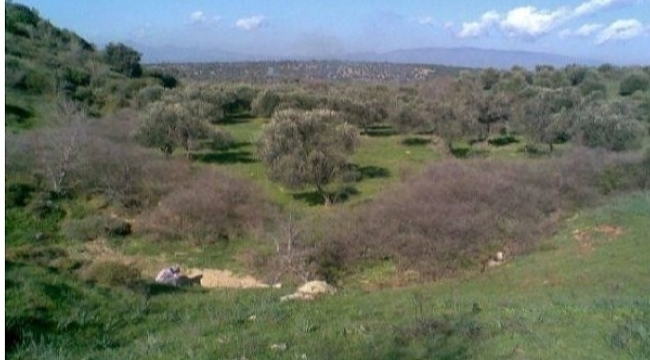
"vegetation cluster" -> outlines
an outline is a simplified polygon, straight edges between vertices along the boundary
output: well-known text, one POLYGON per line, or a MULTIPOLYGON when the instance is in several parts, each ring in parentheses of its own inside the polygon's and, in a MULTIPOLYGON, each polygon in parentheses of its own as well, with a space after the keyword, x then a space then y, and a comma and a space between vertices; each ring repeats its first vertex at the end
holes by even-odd
POLYGON ((650 355, 647 297, 647 261, 638 255, 645 246, 650 178, 650 67, 581 66, 467 70, 434 67, 300 62, 142 66, 139 53, 122 44, 110 44, 101 52, 73 32, 58 29, 26 6, 6 2, 5 212, 6 342, 8 358, 173 358, 214 354, 230 359, 245 356, 280 357, 267 343, 294 341, 284 348, 296 359, 307 353, 316 358, 480 358, 481 351, 508 356, 489 341, 499 339, 517 357, 515 339, 549 351, 548 338, 536 337, 538 328, 548 332, 546 318, 562 321, 614 319, 596 350, 642 358, 650 355), (167 288, 146 279, 171 260, 197 267, 230 267, 286 283, 321 278, 345 290, 339 298, 316 304, 312 313, 304 304, 280 305, 275 292, 238 292, 167 288), (619 243, 592 234, 591 243, 573 241, 565 227, 569 218, 591 230, 602 217, 629 227, 619 243), (500 250, 512 258, 542 259, 536 263, 519 265, 523 276, 486 283, 503 273, 477 275, 487 259, 500 250), (445 298, 394 290, 379 292, 358 290, 393 282, 396 287, 414 284, 446 291, 445 298), (616 280, 625 271, 601 265, 621 258, 640 279, 616 280), (522 300, 508 285, 528 291, 528 280, 536 289, 549 284, 547 293, 522 300), (584 219, 580 215, 617 197, 625 200, 613 208, 584 219), (460 300, 451 282, 476 275, 463 289, 472 300, 460 300), (617 254, 609 258, 603 253, 575 260, 574 251, 591 252, 597 246, 617 254), (595 272, 576 275, 568 270, 577 262, 595 272), (413 309, 413 316, 404 319, 403 308, 413 309), (582 285, 586 293, 564 289, 582 285), (548 257, 549 251, 563 255, 559 260, 548 257), (313 349, 294 340, 305 339, 313 349), (541 307, 528 308, 528 300, 541 307))

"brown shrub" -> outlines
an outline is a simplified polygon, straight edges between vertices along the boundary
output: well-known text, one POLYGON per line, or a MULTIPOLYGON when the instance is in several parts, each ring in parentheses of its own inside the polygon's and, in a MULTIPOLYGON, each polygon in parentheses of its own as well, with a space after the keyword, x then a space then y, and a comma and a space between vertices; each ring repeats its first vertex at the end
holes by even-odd
POLYGON ((139 270, 133 266, 114 261, 104 261, 102 262, 96 262, 81 270, 81 278, 85 281, 108 286, 123 286, 130 287, 142 281, 141 274, 139 270))
POLYGON ((59 127, 40 129, 21 134, 9 134, 6 138, 6 174, 10 178, 34 185, 35 190, 77 195, 92 194, 101 194, 114 203, 129 207, 142 208, 157 204, 161 197, 189 178, 191 174, 189 162, 183 159, 165 159, 157 153, 137 146, 128 138, 134 120, 128 112, 121 112, 112 118, 93 121, 87 119, 71 121, 59 127))
POLYGON ((266 220, 270 219, 269 203, 262 195, 262 191, 258 189, 249 181, 239 179, 216 170, 205 170, 163 198, 157 207, 142 219, 146 229, 159 237, 175 239, 188 239, 193 242, 199 242, 231 239, 262 228, 266 220))
MULTIPOLYGON (((375 200, 354 210, 335 215, 321 224, 319 241, 312 259, 318 267, 318 273, 329 276, 364 260, 393 259, 401 270, 412 269, 430 277, 444 276, 469 266, 477 266, 486 256, 507 247, 509 253, 524 253, 534 248, 541 237, 550 233, 564 211, 597 201, 604 191, 602 181, 605 170, 623 164, 639 163, 639 156, 621 156, 579 149, 560 158, 540 160, 534 162, 487 160, 462 161, 450 160, 435 164, 421 175, 407 181, 375 200)), ((631 181, 620 181, 622 191, 631 187, 631 181)))

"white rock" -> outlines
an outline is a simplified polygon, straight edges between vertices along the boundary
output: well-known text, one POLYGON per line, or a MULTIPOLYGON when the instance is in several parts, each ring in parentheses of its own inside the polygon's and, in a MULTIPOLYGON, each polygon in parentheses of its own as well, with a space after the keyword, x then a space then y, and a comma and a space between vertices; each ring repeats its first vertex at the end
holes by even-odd
POLYGON ((280 298, 281 301, 294 300, 313 300, 317 295, 324 294, 332 294, 336 293, 336 289, 332 286, 323 281, 311 281, 302 285, 294 294, 286 295, 280 298))
POLYGON ((318 294, 332 294, 336 293, 336 289, 332 286, 328 284, 324 281, 310 281, 301 286, 297 291, 299 293, 315 295, 318 294))
POLYGON ((272 344, 270 347, 271 350, 274 350, 283 351, 287 349, 287 344, 285 343, 281 343, 279 344, 272 344))

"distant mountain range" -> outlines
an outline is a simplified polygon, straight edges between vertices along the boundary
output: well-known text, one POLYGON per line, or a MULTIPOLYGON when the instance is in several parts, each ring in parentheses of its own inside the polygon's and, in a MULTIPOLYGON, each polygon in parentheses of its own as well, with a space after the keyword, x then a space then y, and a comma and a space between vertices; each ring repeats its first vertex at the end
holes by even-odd
POLYGON ((343 54, 327 57, 274 56, 268 55, 238 53, 216 49, 207 49, 185 48, 173 46, 153 47, 135 43, 129 45, 141 52, 145 63, 184 63, 207 62, 234 62, 284 60, 337 60, 357 62, 382 62, 404 64, 429 64, 476 68, 492 67, 499 68, 510 68, 516 65, 529 68, 542 64, 560 67, 572 64, 579 64, 593 66, 603 62, 593 59, 581 58, 541 52, 498 50, 466 47, 450 48, 429 48, 397 50, 383 53, 372 52, 343 54))

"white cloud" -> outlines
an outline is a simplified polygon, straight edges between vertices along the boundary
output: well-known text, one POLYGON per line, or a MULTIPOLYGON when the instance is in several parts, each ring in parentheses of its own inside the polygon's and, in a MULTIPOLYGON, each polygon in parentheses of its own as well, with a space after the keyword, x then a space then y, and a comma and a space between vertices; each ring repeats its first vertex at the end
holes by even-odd
POLYGON ((423 17, 419 17, 415 20, 421 25, 428 26, 432 26, 435 22, 433 18, 434 17, 428 16, 421 16, 423 17))
POLYGON ((190 16, 190 21, 193 23, 200 23, 205 21, 206 19, 206 15, 201 11, 194 11, 190 16))
POLYGON ((563 39, 566 38, 570 37, 574 35, 574 33, 572 30, 568 29, 562 29, 558 34, 559 37, 563 39))
POLYGON ((607 27, 601 31, 600 31, 595 40, 595 44, 602 44, 609 41, 625 40, 637 37, 648 31, 650 26, 644 26, 642 23, 635 19, 622 19, 613 22, 607 27))
POLYGON ((584 25, 583 25, 575 31, 576 35, 585 37, 590 35, 594 33, 603 28, 603 24, 586 24, 584 25))
POLYGON ((238 19, 235 24, 235 26, 241 29, 249 31, 257 29, 261 27, 264 23, 265 17, 261 15, 258 15, 247 18, 238 19))
POLYGON ((460 38, 465 38, 478 37, 486 34, 490 28, 500 20, 500 15, 495 11, 490 11, 482 14, 480 21, 474 22, 466 22, 461 25, 461 30, 455 35, 460 38))
POLYGON ((578 37, 587 37, 595 33, 605 27, 601 24, 585 24, 576 29, 577 30, 564 29, 557 34, 562 38, 573 37, 573 36, 578 37))
MULTIPOLYGON (((514 8, 504 13, 500 13, 493 11, 483 14, 480 20, 462 23, 460 30, 454 33, 457 38, 467 38, 483 36, 489 33, 491 29, 497 29, 507 36, 515 38, 521 38, 527 40, 534 40, 553 31, 570 20, 585 16, 613 8, 617 8, 642 2, 640 0, 587 0, 575 7, 561 7, 553 9, 539 9, 533 6, 523 6, 514 8)), ((574 31, 567 28, 557 33, 560 37, 579 36, 588 36, 602 29, 602 25, 594 24, 587 24, 574 31)))
POLYGON ((548 33, 568 18, 570 12, 565 8, 560 8, 554 11, 544 10, 540 10, 531 6, 526 6, 513 9, 509 11, 505 17, 499 24, 502 31, 507 35, 513 37, 521 37, 529 39, 534 39, 539 37, 548 33))
POLYGON ((198 10, 193 12, 192 12, 189 17, 190 21, 191 24, 196 25, 212 25, 217 23, 220 21, 220 17, 216 16, 209 17, 209 16, 202 11, 198 10))
POLYGON ((636 0, 590 0, 581 4, 575 8, 573 12, 575 16, 581 16, 593 13, 602 10, 609 8, 624 6, 632 4, 638 1, 636 0))

